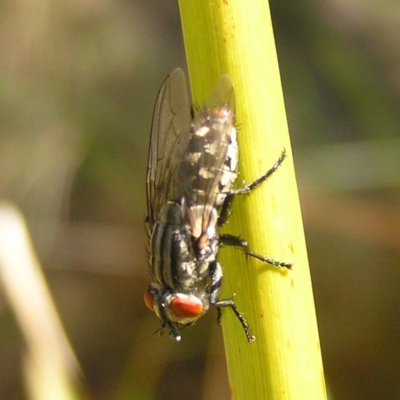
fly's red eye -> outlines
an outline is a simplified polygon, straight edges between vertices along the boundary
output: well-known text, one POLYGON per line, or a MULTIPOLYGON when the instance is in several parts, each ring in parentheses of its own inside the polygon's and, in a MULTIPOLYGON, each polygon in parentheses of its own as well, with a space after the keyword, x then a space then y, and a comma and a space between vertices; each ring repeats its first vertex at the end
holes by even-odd
POLYGON ((144 301, 147 307, 152 311, 154 311, 153 297, 150 291, 148 289, 144 294, 144 301))
POLYGON ((177 317, 182 318, 191 318, 198 317, 203 311, 203 304, 198 298, 194 297, 174 297, 170 303, 170 307, 172 311, 177 317))

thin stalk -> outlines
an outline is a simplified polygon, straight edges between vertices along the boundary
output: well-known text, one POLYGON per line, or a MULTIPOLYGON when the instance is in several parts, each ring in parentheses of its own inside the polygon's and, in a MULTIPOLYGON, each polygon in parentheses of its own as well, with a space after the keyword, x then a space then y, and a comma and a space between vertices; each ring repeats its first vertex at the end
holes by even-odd
POLYGON ((234 83, 236 102, 237 125, 239 129, 240 171, 238 182, 251 182, 271 168, 285 147, 288 156, 282 165, 268 180, 250 194, 238 196, 234 203, 233 213, 224 231, 242 236, 249 242, 252 250, 277 260, 294 263, 293 270, 282 269, 242 255, 239 250, 225 248, 220 253, 225 275, 221 299, 228 298, 236 293, 235 302, 244 315, 257 339, 255 343, 248 343, 239 322, 230 310, 223 310, 222 321, 230 384, 233 399, 274 399, 317 400, 326 398, 323 370, 307 255, 291 149, 269 8, 267 0, 179 0, 187 60, 193 98, 200 105, 220 75, 228 74, 234 83))
POLYGON ((81 375, 81 370, 61 324, 43 276, 42 270, 32 245, 23 216, 19 212, 13 205, 2 201, 0 205, 0 281, 26 342, 26 350, 22 358, 28 399, 35 400, 75 400, 88 398, 80 381, 81 375))

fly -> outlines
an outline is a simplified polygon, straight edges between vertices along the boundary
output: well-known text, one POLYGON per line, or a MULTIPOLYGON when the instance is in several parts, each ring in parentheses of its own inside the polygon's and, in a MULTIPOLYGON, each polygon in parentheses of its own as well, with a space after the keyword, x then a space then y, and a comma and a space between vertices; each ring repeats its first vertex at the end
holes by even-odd
POLYGON ((217 307, 220 320, 220 309, 230 307, 241 323, 249 343, 255 340, 244 317, 238 310, 233 299, 220 300, 219 296, 223 273, 222 268, 217 259, 218 247, 223 244, 241 248, 246 254, 276 266, 291 268, 292 264, 280 262, 267 258, 250 250, 245 240, 229 234, 218 235, 218 230, 227 220, 232 202, 236 195, 248 193, 265 180, 280 166, 286 156, 285 151, 268 172, 249 185, 237 190, 232 189, 237 177, 238 155, 235 122, 235 105, 233 85, 229 77, 225 75, 219 79, 209 97, 193 118, 187 93, 185 76, 181 69, 175 69, 166 79, 161 88, 156 101, 153 119, 148 159, 147 182, 147 200, 148 214, 146 220, 148 225, 150 270, 153 281, 144 295, 145 304, 160 318, 161 328, 167 328, 177 342, 181 339, 179 331, 184 327, 192 324, 207 312, 210 306, 217 307))

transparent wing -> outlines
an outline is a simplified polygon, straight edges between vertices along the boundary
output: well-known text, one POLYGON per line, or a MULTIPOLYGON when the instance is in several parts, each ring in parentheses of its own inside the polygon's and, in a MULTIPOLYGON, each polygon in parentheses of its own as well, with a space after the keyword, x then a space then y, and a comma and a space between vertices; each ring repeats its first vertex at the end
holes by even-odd
POLYGON ((221 206, 224 198, 231 190, 237 176, 238 151, 237 147, 234 115, 235 109, 234 92, 232 82, 228 76, 224 76, 219 79, 210 95, 206 100, 203 107, 199 110, 191 125, 190 133, 180 138, 177 147, 179 154, 175 159, 180 160, 178 165, 170 168, 174 171, 172 178, 172 197, 181 199, 185 199, 185 203, 189 206, 188 213, 193 236, 198 237, 205 233, 208 227, 213 224, 213 209, 221 206))
POLYGON ((150 144, 148 156, 147 182, 147 196, 148 218, 151 225, 157 220, 159 211, 162 206, 168 199, 171 188, 171 179, 173 172, 171 169, 171 159, 180 136, 188 132, 190 127, 191 117, 190 106, 188 97, 184 72, 180 69, 174 69, 166 79, 161 87, 157 97, 153 117, 150 144))
POLYGON ((216 83, 207 99, 204 102, 204 109, 210 109, 216 105, 226 105, 234 114, 235 110, 235 102, 233 84, 229 76, 227 75, 222 75, 216 83))

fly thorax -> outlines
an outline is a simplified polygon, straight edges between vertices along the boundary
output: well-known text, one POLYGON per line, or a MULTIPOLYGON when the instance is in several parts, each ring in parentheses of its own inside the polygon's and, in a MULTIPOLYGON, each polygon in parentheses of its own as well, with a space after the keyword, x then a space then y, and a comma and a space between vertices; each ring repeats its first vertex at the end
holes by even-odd
POLYGON ((163 223, 171 225, 181 225, 183 221, 183 209, 182 205, 176 202, 169 201, 161 208, 160 213, 159 220, 163 223))
POLYGON ((160 220, 154 224, 151 240, 151 271, 155 281, 161 283, 170 288, 188 288, 192 287, 196 284, 198 277, 197 275, 196 260, 191 240, 191 235, 187 227, 182 218, 183 213, 181 204, 169 202, 160 210, 160 220))
POLYGON ((193 240, 198 241, 199 245, 197 246, 200 248, 204 247, 209 239, 215 236, 216 232, 216 228, 218 217, 217 211, 213 205, 195 205, 188 207, 185 211, 186 223, 188 224, 193 240))

